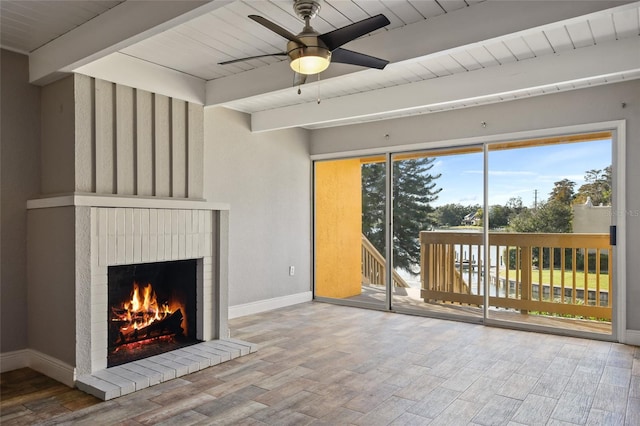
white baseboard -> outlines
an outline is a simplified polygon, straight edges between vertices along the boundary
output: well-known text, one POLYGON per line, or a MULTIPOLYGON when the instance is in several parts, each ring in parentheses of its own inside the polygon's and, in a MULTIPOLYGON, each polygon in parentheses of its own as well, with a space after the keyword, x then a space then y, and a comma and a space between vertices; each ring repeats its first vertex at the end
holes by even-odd
POLYGON ((312 300, 313 296, 311 291, 284 296, 248 303, 229 307, 228 314, 229 319, 231 319, 259 313, 276 309, 301 303, 307 302, 312 300))
POLYGON ((632 330, 626 330, 626 338, 624 343, 631 345, 633 345, 640 346, 640 331, 632 330))
POLYGON ((29 367, 70 387, 75 387, 75 368, 55 358, 32 349, 21 350, 0 354, 0 366, 1 372, 9 371, 21 368, 29 367))
POLYGON ((30 367, 31 368, 44 374, 68 386, 73 387, 75 386, 76 373, 75 368, 55 358, 34 350, 30 350, 31 354, 30 367))
POLYGON ((29 362, 30 352, 29 348, 15 351, 3 353, 0 354, 0 372, 2 373, 22 368, 29 367, 29 362))

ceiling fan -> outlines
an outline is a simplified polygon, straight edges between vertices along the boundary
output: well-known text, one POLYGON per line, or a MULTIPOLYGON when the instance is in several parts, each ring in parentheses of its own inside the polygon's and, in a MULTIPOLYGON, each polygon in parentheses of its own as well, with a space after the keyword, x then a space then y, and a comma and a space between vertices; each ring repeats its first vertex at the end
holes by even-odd
POLYGON ((310 20, 316 16, 320 9, 320 3, 316 0, 294 0, 294 11, 305 23, 303 30, 296 35, 267 19, 257 15, 249 15, 248 17, 258 23, 288 40, 286 51, 277 53, 254 56, 222 62, 218 65, 224 65, 269 56, 288 56, 290 60, 290 66, 296 73, 301 74, 303 78, 311 74, 317 74, 325 70, 331 62, 357 65, 377 69, 383 69, 389 62, 382 59, 342 48, 341 46, 357 38, 390 24, 389 20, 381 14, 362 20, 341 28, 322 34, 314 30, 310 24, 310 20))

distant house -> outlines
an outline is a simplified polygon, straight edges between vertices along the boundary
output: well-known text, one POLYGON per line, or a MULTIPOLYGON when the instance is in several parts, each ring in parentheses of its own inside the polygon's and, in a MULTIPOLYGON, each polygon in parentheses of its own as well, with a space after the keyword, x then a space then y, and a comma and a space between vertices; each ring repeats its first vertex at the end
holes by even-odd
POLYGON ((471 226, 476 226, 480 224, 481 220, 481 219, 478 214, 478 212, 475 212, 468 214, 464 217, 462 221, 462 225, 471 226))

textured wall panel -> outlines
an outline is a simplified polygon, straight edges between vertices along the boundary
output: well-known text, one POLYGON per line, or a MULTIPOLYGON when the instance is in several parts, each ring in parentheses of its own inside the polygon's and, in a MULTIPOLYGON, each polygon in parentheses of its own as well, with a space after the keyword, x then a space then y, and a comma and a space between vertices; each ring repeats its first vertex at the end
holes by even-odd
POLYGON ((136 158, 137 186, 136 191, 137 195, 149 196, 154 195, 154 177, 155 173, 153 157, 153 128, 154 124, 153 99, 153 95, 149 92, 141 90, 137 90, 136 99, 136 130, 137 134, 136 141, 137 154, 136 158))
POLYGON ((76 173, 74 187, 57 191, 95 192, 101 194, 135 195, 183 198, 202 198, 203 178, 203 106, 129 87, 77 74, 74 87, 75 111, 75 131, 68 130, 68 140, 75 138, 75 152, 66 156, 74 155, 76 173))
POLYGON ((95 146, 94 142, 95 132, 95 80, 89 77, 77 74, 75 82, 75 190, 81 192, 95 192, 95 146))
POLYGON ((174 197, 185 198, 187 195, 186 181, 187 183, 187 147, 186 135, 187 131, 186 112, 186 102, 176 99, 172 99, 171 117, 172 121, 171 129, 172 145, 172 190, 171 195, 174 197))
POLYGON ((171 174, 172 170, 171 163, 171 121, 170 117, 171 111, 171 104, 169 98, 165 96, 156 94, 155 97, 155 113, 154 117, 155 121, 154 131, 155 159, 155 195, 163 197, 167 197, 171 196, 171 174))
POLYGON ((135 189, 136 177, 135 168, 135 138, 136 134, 135 125, 135 92, 132 88, 120 85, 116 85, 116 165, 116 193, 123 195, 135 195, 135 189))
POLYGON ((115 148, 114 120, 115 122, 114 109, 114 84, 100 80, 96 80, 95 85, 95 107, 96 115, 95 119, 96 125, 96 193, 111 194, 115 193, 115 158, 114 154, 115 148))
POLYGON ((187 131, 188 139, 188 156, 187 160, 188 186, 188 197, 193 198, 203 198, 203 185, 204 181, 203 172, 204 144, 204 110, 202 106, 196 104, 188 103, 188 127, 187 131))

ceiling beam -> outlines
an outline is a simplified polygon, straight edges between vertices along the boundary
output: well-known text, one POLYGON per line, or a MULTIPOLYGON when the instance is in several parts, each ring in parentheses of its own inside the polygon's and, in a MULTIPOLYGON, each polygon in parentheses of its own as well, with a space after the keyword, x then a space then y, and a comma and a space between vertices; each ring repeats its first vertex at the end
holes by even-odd
MULTIPOLYGON (((520 32, 612 8, 635 3, 631 1, 546 1, 524 0, 498 1, 489 0, 484 2, 446 14, 420 21, 413 24, 359 39, 348 44, 347 48, 386 59, 393 63, 441 52, 509 35, 517 37, 520 32)), ((218 105, 292 87, 292 73, 286 60, 278 63, 206 82, 207 105, 218 105)), ((321 75, 325 81, 335 77, 360 71, 361 67, 331 67, 321 75)))
POLYGON ((115 52, 137 42, 201 15, 228 4, 232 0, 189 0, 185 1, 169 0, 165 1, 125 1, 39 48, 29 54, 30 83, 43 85, 52 82, 76 68, 115 52))
POLYGON ((118 52, 104 57, 73 70, 76 73, 87 75, 92 77, 127 86, 203 105, 205 101, 205 80, 180 72, 132 57, 118 52))
POLYGON ((428 112, 432 109, 452 104, 488 102, 490 98, 500 95, 506 97, 520 95, 527 91, 538 91, 542 88, 566 83, 583 81, 587 79, 640 72, 640 38, 629 38, 552 55, 545 56, 473 71, 341 97, 324 100, 319 104, 312 102, 253 113, 251 119, 252 131, 256 132, 295 127, 344 124, 349 121, 388 116, 393 113, 404 114, 428 112))

